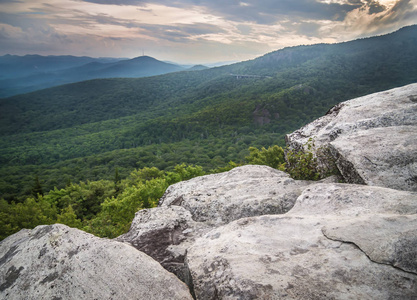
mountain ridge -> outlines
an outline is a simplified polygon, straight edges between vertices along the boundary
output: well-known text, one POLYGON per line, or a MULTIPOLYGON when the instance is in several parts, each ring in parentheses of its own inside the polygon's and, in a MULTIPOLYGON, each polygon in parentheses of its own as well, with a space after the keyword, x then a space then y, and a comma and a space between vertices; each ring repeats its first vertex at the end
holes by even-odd
POLYGON ((148 56, 141 56, 131 59, 123 59, 99 58, 67 56, 51 56, 29 55, 21 57, 8 55, 0 57, 0 66, 2 70, 0 73, 0 97, 11 96, 60 85, 94 79, 101 78, 143 77, 159 75, 173 72, 186 70, 180 66, 163 62, 148 56))

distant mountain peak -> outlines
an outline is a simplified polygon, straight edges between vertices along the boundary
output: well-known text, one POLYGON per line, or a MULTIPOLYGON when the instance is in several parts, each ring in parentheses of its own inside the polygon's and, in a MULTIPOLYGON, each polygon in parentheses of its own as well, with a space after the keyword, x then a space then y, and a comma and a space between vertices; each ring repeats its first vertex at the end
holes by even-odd
POLYGON ((147 60, 158 61, 158 60, 152 57, 144 55, 140 56, 130 59, 132 60, 130 61, 137 60, 147 60))
POLYGON ((189 71, 195 71, 208 69, 208 67, 200 64, 198 65, 194 65, 193 67, 186 69, 189 71))

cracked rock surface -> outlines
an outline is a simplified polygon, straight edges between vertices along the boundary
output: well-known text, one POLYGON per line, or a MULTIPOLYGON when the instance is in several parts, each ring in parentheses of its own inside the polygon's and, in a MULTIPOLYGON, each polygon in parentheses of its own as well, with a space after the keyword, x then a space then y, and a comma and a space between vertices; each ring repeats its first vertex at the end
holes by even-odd
POLYGON ((150 257, 128 245, 115 241, 99 238, 87 233, 59 224, 47 226, 39 226, 32 230, 22 230, 0 242, 0 299, 115 299, 153 299, 157 300, 176 299, 192 299, 187 286, 172 274, 168 272, 150 257))
POLYGON ((330 239, 337 241, 350 242, 359 247, 372 261, 383 264, 391 265, 399 269, 416 274, 417 274, 417 237, 416 233, 417 227, 417 215, 407 216, 383 215, 367 215, 369 216, 357 218, 353 220, 343 220, 336 223, 338 224, 330 224, 323 227, 323 234, 330 239))
POLYGON ((385 188, 343 184, 318 184, 308 187, 298 199, 293 209, 284 215, 243 218, 211 231, 196 241, 187 253, 186 262, 191 274, 195 293, 198 299, 303 299, 413 299, 417 296, 416 247, 417 193, 398 191, 385 188))
MULTIPOLYGON (((343 102, 337 105, 324 116, 286 136, 287 143, 291 148, 300 149, 311 137, 314 141, 316 148, 324 147, 330 150, 331 156, 346 182, 371 185, 411 191, 417 191, 417 83, 390 90, 373 94, 343 102)), ((325 165, 329 165, 328 161, 325 165)))

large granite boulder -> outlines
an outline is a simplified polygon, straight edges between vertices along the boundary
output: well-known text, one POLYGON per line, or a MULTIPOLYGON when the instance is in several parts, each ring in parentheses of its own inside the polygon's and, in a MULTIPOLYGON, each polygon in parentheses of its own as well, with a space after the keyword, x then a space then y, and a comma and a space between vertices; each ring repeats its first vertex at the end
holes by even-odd
MULTIPOLYGON (((302 148, 311 138, 314 142, 316 149, 328 149, 329 156, 319 156, 320 159, 334 161, 346 182, 364 184, 413 191, 417 191, 417 84, 412 84, 407 86, 365 96, 340 103, 330 110, 328 114, 318 119, 287 136, 286 140, 289 147, 298 150, 302 148)), ((332 164, 325 160, 322 165, 327 166, 332 164)))
POLYGON ((187 251, 186 264, 190 271, 194 291, 198 299, 415 299, 417 295, 417 213, 417 194, 384 188, 342 184, 317 184, 307 188, 298 199, 293 209, 285 215, 268 215, 241 219, 215 229, 196 241, 187 251))
POLYGON ((228 172, 198 177, 190 180, 177 183, 169 187, 159 202, 159 206, 172 206, 177 205, 185 208, 191 213, 193 220, 210 224, 217 226, 245 217, 269 214, 280 214, 288 212, 293 206, 297 198, 306 186, 312 183, 308 181, 298 181, 291 179, 287 173, 266 166, 250 165, 243 166, 235 168, 228 172))
POLYGON ((128 245, 115 241, 99 238, 87 233, 58 224, 47 226, 39 226, 32 230, 22 230, 0 242, 0 299, 104 299, 192 299, 187 286, 172 274, 168 272, 150 257, 128 245))

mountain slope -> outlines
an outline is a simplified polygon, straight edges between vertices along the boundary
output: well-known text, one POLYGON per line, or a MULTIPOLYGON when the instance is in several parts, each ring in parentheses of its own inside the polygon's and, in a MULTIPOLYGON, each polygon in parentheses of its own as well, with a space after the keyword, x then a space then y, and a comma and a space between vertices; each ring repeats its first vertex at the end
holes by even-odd
POLYGON ((0 179, 0 191, 9 198, 17 193, 30 191, 34 176, 38 173, 48 188, 63 185, 68 180, 111 178, 117 166, 123 176, 134 167, 156 166, 164 170, 180 162, 197 163, 209 169, 227 164, 231 160, 242 162, 249 146, 266 146, 274 144, 283 144, 283 136, 323 114, 336 103, 362 95, 410 83, 417 82, 417 26, 412 26, 388 35, 338 44, 303 46, 288 48, 270 53, 250 61, 200 71, 172 73, 160 76, 134 79, 108 79, 87 81, 53 88, 0 100, 0 162, 4 176, 0 179))
POLYGON ((179 66, 162 62, 147 56, 138 57, 133 59, 126 59, 115 61, 108 59, 95 59, 87 57, 71 57, 63 56, 57 57, 27 56, 22 57, 10 56, 0 57, 0 66, 3 70, 0 74, 0 78, 4 78, 0 83, 0 97, 10 96, 59 85, 98 78, 142 77, 164 74, 184 70, 179 66))
POLYGON ((153 76, 184 70, 183 68, 177 65, 167 63, 160 61, 148 56, 142 56, 132 59, 119 61, 112 63, 98 63, 96 62, 88 64, 62 72, 62 77, 68 77, 73 78, 77 77, 84 80, 98 78, 137 77, 153 76))
POLYGON ((104 63, 117 61, 121 59, 99 58, 68 56, 52 56, 30 55, 21 56, 13 55, 0 56, 0 79, 8 79, 13 78, 26 77, 30 75, 61 70, 65 69, 72 68, 93 62, 99 62, 104 63))

